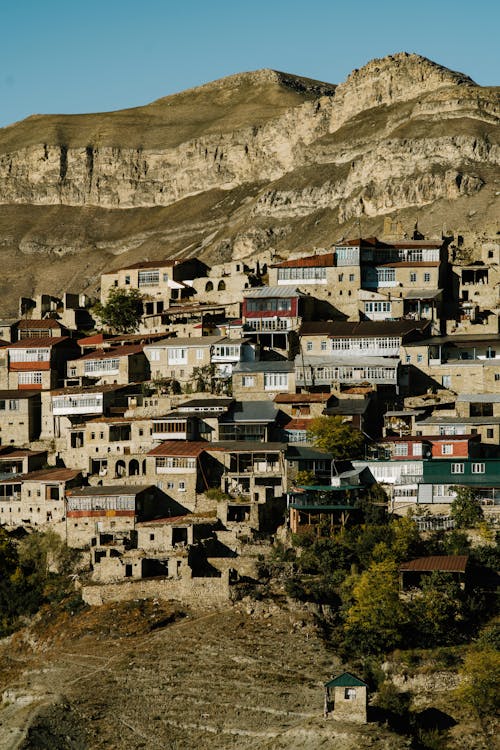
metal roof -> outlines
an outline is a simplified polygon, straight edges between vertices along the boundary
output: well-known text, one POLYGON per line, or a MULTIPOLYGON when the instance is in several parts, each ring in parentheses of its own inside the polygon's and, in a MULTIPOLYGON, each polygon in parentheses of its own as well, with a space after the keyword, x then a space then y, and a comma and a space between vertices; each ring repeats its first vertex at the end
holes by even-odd
POLYGON ((244 298, 286 298, 300 296, 304 296, 306 295, 294 286, 282 285, 270 287, 272 286, 257 287, 249 290, 245 290, 244 294, 244 298))
POLYGON ((418 558, 401 564, 399 568, 400 572, 431 572, 435 571, 442 572, 454 572, 465 573, 466 567, 469 559, 467 555, 453 555, 449 556, 431 556, 418 558))
POLYGON ((430 327, 432 321, 397 320, 377 321, 365 320, 367 321, 311 321, 303 322, 299 331, 300 335, 326 335, 330 337, 343 337, 356 338, 354 337, 404 336, 414 331, 416 332, 423 333, 430 327))
MULTIPOLYGON (((430 290, 424 289, 415 289, 403 289, 403 295, 404 299, 409 300, 428 300, 435 299, 442 295, 443 290, 441 289, 430 290)), ((412 265, 417 265, 415 264, 409 264, 412 265)))
POLYGON ((272 360, 270 361, 244 362, 239 362, 233 369, 233 373, 247 373, 270 372, 293 372, 295 368, 294 363, 286 360, 272 360))
POLYGON ((362 367, 383 366, 397 368, 400 362, 399 357, 365 356, 352 357, 343 355, 306 355, 298 354, 295 359, 295 366, 299 367, 303 366, 315 366, 319 365, 332 366, 343 366, 362 367))
POLYGON ((216 450, 212 443, 199 441, 168 440, 163 442, 158 446, 149 451, 146 455, 151 456, 169 456, 192 457, 197 457, 206 450, 216 450))
POLYGON ((75 488, 71 489, 67 494, 73 498, 78 497, 104 497, 122 495, 136 495, 147 489, 154 487, 154 485, 149 484, 147 485, 116 485, 94 486, 75 488))
POLYGON ((233 403, 225 414, 220 419, 220 423, 255 422, 273 422, 278 414, 278 411, 273 402, 268 400, 261 400, 257 401, 238 401, 233 403))
POLYGON ((367 683, 366 683, 348 672, 345 672, 340 675, 336 677, 325 683, 325 687, 367 687, 367 683))

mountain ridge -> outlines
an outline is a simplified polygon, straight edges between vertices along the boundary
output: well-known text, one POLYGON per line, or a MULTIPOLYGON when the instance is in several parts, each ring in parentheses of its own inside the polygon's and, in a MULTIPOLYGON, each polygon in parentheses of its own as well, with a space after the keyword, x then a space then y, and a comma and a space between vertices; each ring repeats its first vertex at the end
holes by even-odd
POLYGON ((167 255, 187 248, 210 262, 272 248, 283 255, 316 245, 327 247, 362 223, 371 234, 380 234, 384 216, 393 216, 409 232, 416 222, 430 234, 440 234, 445 223, 449 232, 464 235, 473 255, 482 238, 498 232, 500 163, 500 88, 479 86, 465 74, 449 70, 415 53, 399 53, 368 62, 337 85, 267 69, 238 74, 156 100, 142 107, 95 115, 35 116, 0 131, 0 253, 13 275, 0 285, 9 299, 27 290, 48 290, 58 293, 76 280, 79 267, 84 289, 96 290, 98 274, 112 261, 118 248, 128 261, 141 260, 141 253, 167 255), (28 281, 18 271, 25 256, 49 257, 55 270, 36 268, 28 281), (116 211, 122 214, 121 227, 117 226, 116 211), (40 219, 50 209, 51 221, 40 219))

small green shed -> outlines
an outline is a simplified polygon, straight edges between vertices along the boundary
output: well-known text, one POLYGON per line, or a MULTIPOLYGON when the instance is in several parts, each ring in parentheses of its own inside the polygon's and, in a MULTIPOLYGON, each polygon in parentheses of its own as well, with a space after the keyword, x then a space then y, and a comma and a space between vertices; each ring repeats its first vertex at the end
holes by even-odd
POLYGON ((343 721, 350 721, 360 723, 367 723, 367 684, 349 672, 345 672, 325 683, 325 702, 324 709, 325 717, 343 721))

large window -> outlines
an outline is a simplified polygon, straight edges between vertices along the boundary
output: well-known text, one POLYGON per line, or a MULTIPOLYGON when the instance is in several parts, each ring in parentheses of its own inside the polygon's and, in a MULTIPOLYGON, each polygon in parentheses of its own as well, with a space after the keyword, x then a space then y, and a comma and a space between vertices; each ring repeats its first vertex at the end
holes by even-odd
POLYGON ((170 348, 167 350, 168 354, 168 364, 187 364, 187 348, 170 348))
POLYGON ((380 313, 382 312, 387 313, 391 313, 391 302, 379 301, 373 301, 365 302, 364 305, 365 313, 380 313))
POLYGON ((473 462, 471 465, 471 472, 474 474, 484 474, 485 472, 485 463, 481 462, 473 462))
POLYGON ((156 457, 156 469, 167 468, 196 469, 196 458, 188 457, 166 456, 161 457, 156 457))
POLYGON ((18 373, 18 385, 27 385, 32 384, 37 385, 42 384, 42 371, 31 371, 29 372, 22 372, 18 373))
POLYGON ((262 312, 285 311, 291 311, 291 298, 281 298, 255 299, 251 298, 247 300, 247 312, 262 312))
POLYGON ((42 361, 46 362, 50 361, 50 348, 40 348, 38 349, 11 349, 9 353, 10 361, 13 362, 40 362, 42 361))
POLYGON ((293 267, 291 268, 278 268, 278 281, 308 281, 312 282, 317 281, 322 281, 326 280, 326 267, 293 267))
POLYGON ((111 372, 119 372, 119 358, 107 358, 109 359, 89 360, 84 361, 84 374, 92 374, 104 372, 108 373, 111 372))
POLYGON ((288 373, 264 373, 264 386, 265 390, 275 390, 288 389, 288 373))
POLYGON ((144 270, 138 272, 138 287, 151 286, 157 286, 159 283, 159 270, 144 270))
POLYGON ((452 463, 451 466, 451 473, 454 474, 463 474, 464 472, 464 463, 452 463))

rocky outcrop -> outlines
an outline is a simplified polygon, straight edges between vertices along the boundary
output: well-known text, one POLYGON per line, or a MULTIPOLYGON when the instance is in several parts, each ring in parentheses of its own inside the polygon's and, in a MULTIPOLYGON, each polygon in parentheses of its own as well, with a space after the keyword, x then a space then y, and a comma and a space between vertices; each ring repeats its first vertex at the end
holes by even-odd
POLYGON ((446 207, 447 216, 428 228, 434 233, 443 223, 471 213, 476 235, 487 229, 495 231, 494 217, 500 214, 495 186, 500 164, 499 90, 482 88, 465 75, 450 71, 418 55, 401 53, 368 63, 337 86, 269 70, 240 74, 160 100, 141 108, 97 115, 67 116, 35 116, 0 131, 0 202, 9 207, 0 218, 0 253, 13 254, 90 255, 104 265, 111 255, 126 253, 128 260, 148 254, 187 251, 219 256, 237 252, 239 257, 274 246, 283 254, 302 246, 331 242, 349 232, 351 222, 376 219, 387 214, 418 212, 421 225, 437 203, 446 207), (58 221, 39 222, 42 208, 58 221))

